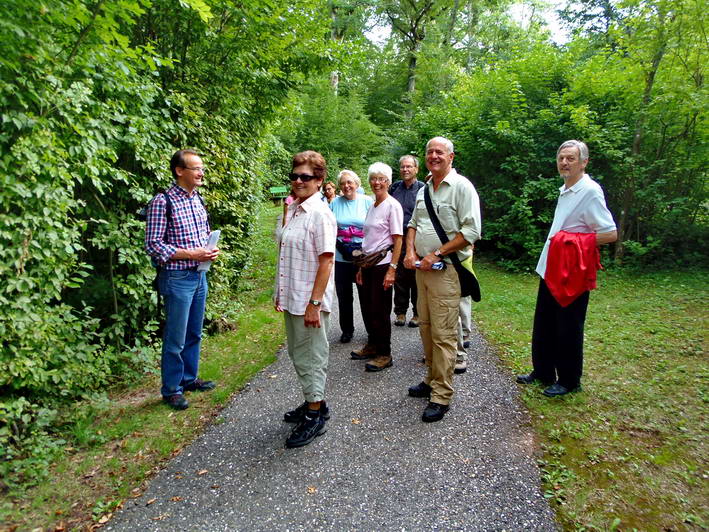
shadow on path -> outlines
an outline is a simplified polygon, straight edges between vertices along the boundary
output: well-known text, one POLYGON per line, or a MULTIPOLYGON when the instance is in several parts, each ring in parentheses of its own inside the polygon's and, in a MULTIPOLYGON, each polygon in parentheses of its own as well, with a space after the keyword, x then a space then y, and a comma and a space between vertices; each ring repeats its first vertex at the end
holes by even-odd
POLYGON ((556 530, 553 515, 539 488, 539 473, 534 460, 532 431, 510 375, 496 366, 496 360, 477 333, 471 339, 467 373, 455 377, 456 394, 450 410, 441 422, 426 424, 419 420, 427 401, 408 397, 406 388, 421 381, 424 371, 419 329, 392 327, 393 367, 378 373, 364 372, 364 362, 350 360, 350 351, 361 346, 366 337, 360 317, 356 316, 358 327, 352 344, 340 344, 337 316, 333 311, 327 399, 332 415, 327 432, 305 448, 286 450, 283 445, 292 427, 282 421, 282 414, 303 401, 287 352, 280 350, 277 361, 259 374, 222 412, 223 423, 213 425, 155 477, 142 497, 129 500, 105 528, 112 531, 177 530, 203 531, 340 530, 382 531, 387 530, 556 530))

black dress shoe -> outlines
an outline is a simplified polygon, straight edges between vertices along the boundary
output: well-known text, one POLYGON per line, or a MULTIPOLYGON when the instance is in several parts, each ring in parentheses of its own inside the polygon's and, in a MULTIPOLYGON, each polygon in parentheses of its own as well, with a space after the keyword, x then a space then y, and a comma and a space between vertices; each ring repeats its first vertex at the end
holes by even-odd
POLYGON ((411 397, 424 398, 429 398, 432 388, 428 385, 422 382, 417 385, 408 388, 408 393, 411 397))
POLYGON ((426 408, 423 413, 422 417, 422 421, 427 422, 435 422, 441 420, 449 409, 449 406, 433 402, 429 402, 426 408))
POLYGON ((340 340, 341 343, 348 343, 352 340, 353 334, 351 333, 342 333, 340 340))
POLYGON ((554 381, 544 381, 537 377, 535 373, 532 372, 526 375, 517 375, 516 382, 522 384, 532 384, 536 382, 540 382, 546 386, 550 386, 554 381))
POLYGON ((183 390, 188 392, 197 391, 203 392, 212 390, 216 387, 216 383, 212 381, 205 381, 200 379, 196 379, 196 380, 189 384, 183 386, 183 390))
POLYGON ((548 397, 556 397, 579 391, 581 390, 581 386, 579 385, 573 388, 567 388, 562 385, 556 383, 545 389, 542 393, 548 397))
POLYGON ((189 404, 182 394, 177 394, 171 396, 163 397, 163 401, 171 408, 178 410, 184 410, 188 408, 189 404))

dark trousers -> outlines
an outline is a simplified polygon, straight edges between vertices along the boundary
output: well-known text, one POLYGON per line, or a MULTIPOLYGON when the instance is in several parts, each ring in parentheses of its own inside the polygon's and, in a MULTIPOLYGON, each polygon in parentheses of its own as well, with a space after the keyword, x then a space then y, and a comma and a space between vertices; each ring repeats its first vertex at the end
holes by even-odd
POLYGON ((403 263, 405 255, 405 246, 402 245, 402 249, 396 273, 394 288, 394 315, 406 314, 408 309, 410 299, 414 317, 418 315, 417 310, 417 297, 416 274, 416 269, 406 269, 403 263))
MULTIPOLYGON (((354 330, 353 303, 353 283, 355 283, 355 277, 356 269, 352 263, 337 261, 335 263, 335 284, 338 301, 339 315, 339 324, 342 333, 352 334, 354 330)), ((357 288, 360 298, 360 309, 361 307, 361 289, 358 284, 357 288)))
POLYGON ((545 383, 557 382, 568 389, 572 389, 578 386, 582 375, 583 357, 583 340, 584 326, 589 297, 588 290, 566 307, 562 307, 551 294, 544 280, 541 278, 537 298, 532 339, 532 358, 534 375, 545 383))
POLYGON ((391 352, 391 320, 390 315, 392 307, 392 288, 384 289, 383 282, 389 267, 388 263, 376 266, 362 269, 362 277, 363 283, 359 292, 363 319, 368 336, 368 343, 376 348, 377 355, 390 356, 391 352))

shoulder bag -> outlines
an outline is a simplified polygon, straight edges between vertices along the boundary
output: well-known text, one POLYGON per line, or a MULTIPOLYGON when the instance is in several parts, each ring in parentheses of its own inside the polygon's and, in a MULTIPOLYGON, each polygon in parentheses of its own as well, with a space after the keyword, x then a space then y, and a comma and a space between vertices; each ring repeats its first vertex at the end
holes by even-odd
MULTIPOLYGON (((470 258, 461 262, 456 251, 447 256, 449 256, 458 274, 461 288, 461 297, 471 296, 473 301, 478 302, 481 300, 481 295, 479 283, 472 268, 472 253, 470 258)), ((424 191, 424 199, 429 216, 436 232, 443 245, 449 241, 449 240, 434 210, 430 196, 429 188, 426 184, 424 191)))

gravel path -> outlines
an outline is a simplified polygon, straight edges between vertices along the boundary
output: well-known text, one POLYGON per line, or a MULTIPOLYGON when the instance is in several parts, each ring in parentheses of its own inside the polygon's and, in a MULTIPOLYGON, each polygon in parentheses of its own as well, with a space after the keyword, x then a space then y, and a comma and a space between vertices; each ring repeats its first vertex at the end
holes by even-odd
POLYGON ((540 491, 531 430, 510 375, 496 365, 496 359, 477 333, 471 340, 467 373, 455 377, 456 394, 450 410, 441 422, 426 424, 419 420, 427 401, 408 397, 406 388, 421 381, 424 371, 419 329, 393 327, 394 366, 380 373, 364 372, 364 362, 350 360, 350 351, 361 346, 366 334, 359 324, 352 344, 340 344, 337 317, 333 311, 327 400, 332 414, 327 433, 302 449, 284 449, 284 442, 292 427, 281 421, 283 413, 303 401, 287 352, 279 352, 277 361, 254 378, 222 413, 222 422, 209 427, 203 435, 168 464, 140 498, 130 500, 105 528, 112 531, 177 530, 204 531, 309 531, 462 530, 471 531, 526 530, 557 530, 552 513, 540 491))

